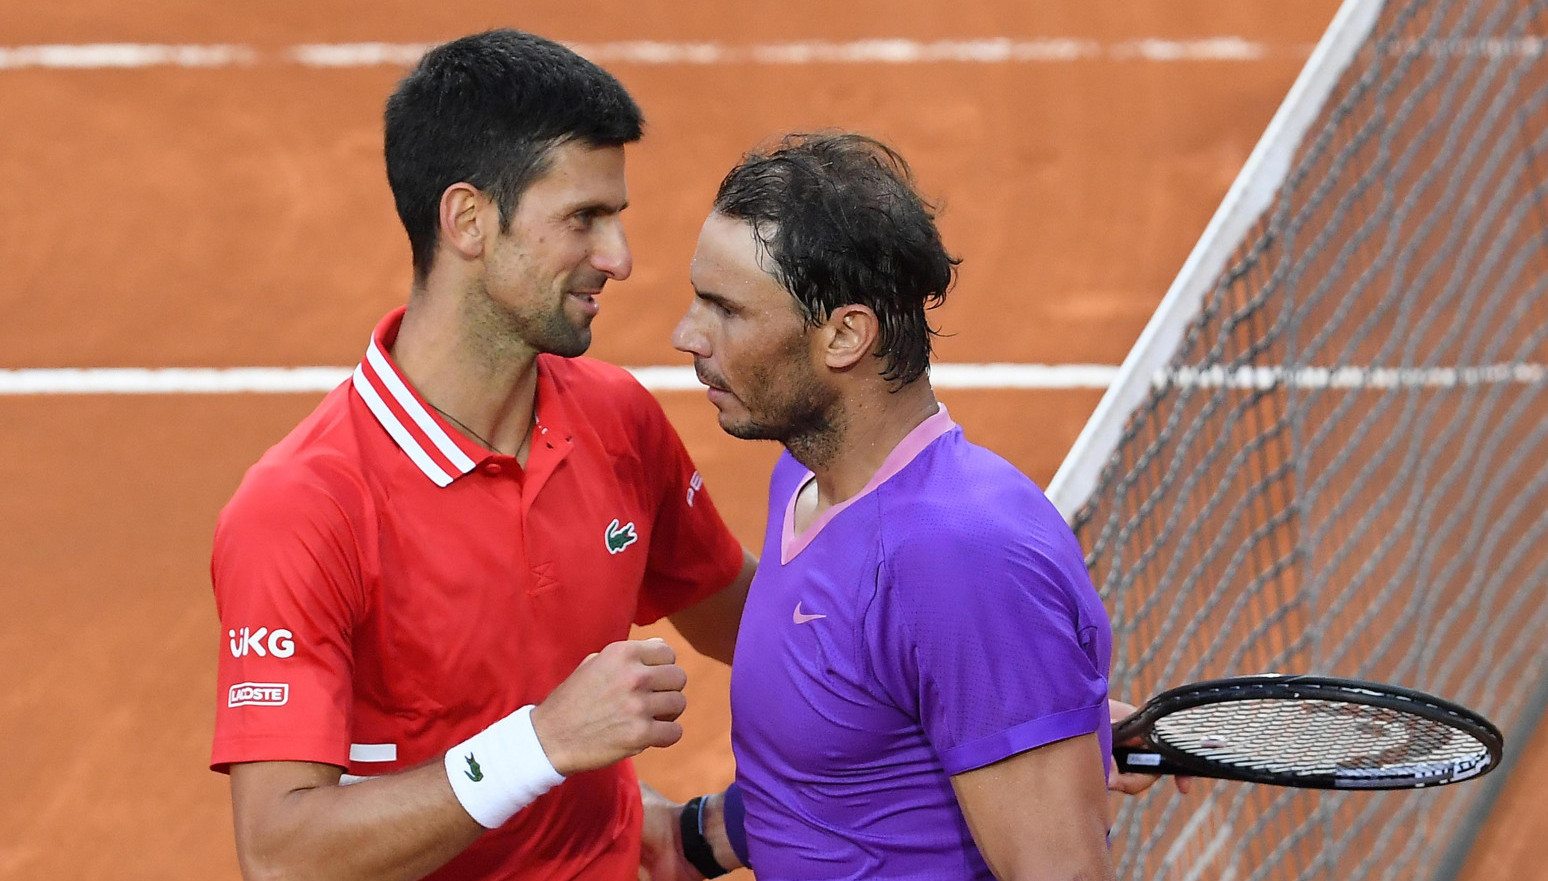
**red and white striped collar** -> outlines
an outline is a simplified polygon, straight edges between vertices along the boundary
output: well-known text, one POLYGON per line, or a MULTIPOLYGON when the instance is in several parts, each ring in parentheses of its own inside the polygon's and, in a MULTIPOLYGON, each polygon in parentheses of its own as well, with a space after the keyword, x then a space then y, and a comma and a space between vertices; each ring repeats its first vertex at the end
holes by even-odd
POLYGON ((454 430, 426 404, 403 376, 389 354, 407 307, 399 307, 385 317, 374 331, 364 358, 352 374, 354 390, 401 449, 423 473, 439 486, 444 487, 471 471, 491 453, 454 430))

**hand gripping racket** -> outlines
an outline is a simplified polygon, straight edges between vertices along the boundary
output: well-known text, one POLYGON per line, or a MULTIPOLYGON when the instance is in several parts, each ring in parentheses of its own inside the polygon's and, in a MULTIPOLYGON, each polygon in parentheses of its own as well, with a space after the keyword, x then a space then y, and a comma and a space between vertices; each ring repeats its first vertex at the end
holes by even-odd
POLYGON ((1398 789, 1437 786, 1478 776, 1498 766, 1504 745, 1500 733, 1487 719, 1461 706, 1418 691, 1380 683, 1307 675, 1264 674, 1191 683, 1156 695, 1131 716, 1114 724, 1114 743, 1141 737, 1144 746, 1114 748, 1119 771, 1202 776, 1282 786, 1329 789, 1398 789))

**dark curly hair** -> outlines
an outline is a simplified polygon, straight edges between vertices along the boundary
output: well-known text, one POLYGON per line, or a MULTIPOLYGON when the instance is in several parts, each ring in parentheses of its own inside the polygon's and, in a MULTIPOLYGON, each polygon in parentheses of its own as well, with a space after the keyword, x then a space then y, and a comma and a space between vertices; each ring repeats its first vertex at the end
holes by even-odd
POLYGON ((786 135, 771 148, 752 151, 724 177, 713 203, 716 213, 749 221, 772 263, 774 276, 795 297, 809 324, 822 323, 839 305, 858 304, 872 309, 881 324, 876 353, 882 360, 884 378, 904 386, 927 372, 934 329, 927 323, 925 311, 940 304, 954 281, 958 260, 947 253, 935 223, 937 210, 918 194, 910 167, 896 151, 876 139, 853 133, 819 132, 786 135))

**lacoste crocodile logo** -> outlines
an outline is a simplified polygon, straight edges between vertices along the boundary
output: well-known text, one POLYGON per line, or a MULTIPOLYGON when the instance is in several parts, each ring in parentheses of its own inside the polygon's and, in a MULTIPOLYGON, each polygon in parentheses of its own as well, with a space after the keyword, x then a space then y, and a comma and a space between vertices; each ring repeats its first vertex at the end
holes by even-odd
POLYGON ((606 546, 610 554, 616 554, 621 552, 638 540, 635 526, 632 521, 621 526, 619 520, 615 518, 608 526, 605 533, 606 546))
POLYGON ((472 782, 478 782, 485 778, 482 771, 473 754, 470 753, 464 757, 470 769, 463 772, 472 782))

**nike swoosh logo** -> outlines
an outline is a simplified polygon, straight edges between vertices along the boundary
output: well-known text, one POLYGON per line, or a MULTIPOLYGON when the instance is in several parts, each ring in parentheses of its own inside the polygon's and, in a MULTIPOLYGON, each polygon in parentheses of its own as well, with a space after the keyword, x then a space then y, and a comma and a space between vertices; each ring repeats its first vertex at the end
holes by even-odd
POLYGON ((818 619, 828 617, 824 614, 806 614, 802 612, 802 604, 798 601, 793 613, 793 622, 796 624, 803 624, 818 619))

